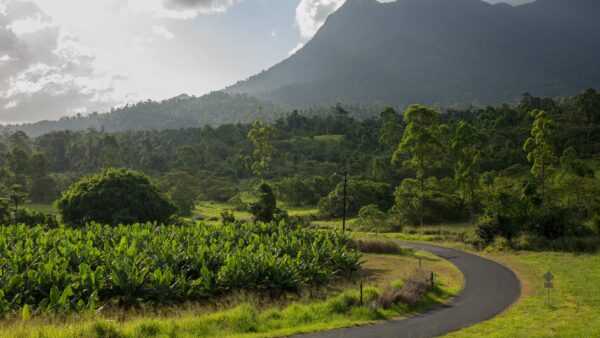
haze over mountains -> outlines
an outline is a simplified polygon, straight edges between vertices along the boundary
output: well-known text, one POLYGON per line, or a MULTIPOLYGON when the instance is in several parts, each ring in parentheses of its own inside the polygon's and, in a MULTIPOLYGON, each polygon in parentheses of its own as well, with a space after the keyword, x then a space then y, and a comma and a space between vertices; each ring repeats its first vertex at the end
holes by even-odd
POLYGON ((303 48, 286 60, 266 71, 228 88, 227 92, 243 92, 293 107, 301 107, 338 102, 380 101, 398 106, 414 103, 441 105, 466 104, 494 104, 507 101, 511 102, 526 92, 541 96, 556 96, 573 94, 587 88, 600 86, 600 0, 542 0, 515 7, 505 4, 492 5, 479 0, 400 0, 389 3, 380 3, 374 0, 348 0, 336 13, 332 14, 314 38, 303 48))
POLYGON ((24 130, 32 136, 55 130, 84 130, 90 128, 112 131, 192 127, 250 121, 257 118, 272 118, 292 109, 331 105, 336 103, 390 105, 399 108, 414 103, 444 107, 458 105, 484 105, 515 101, 524 93, 547 97, 573 95, 591 87, 600 88, 600 0, 540 0, 515 7, 505 4, 491 5, 480 0, 400 0, 382 4, 374 0, 348 0, 339 10, 330 16, 312 40, 289 58, 269 69, 219 92, 199 97, 183 96, 161 102, 144 102, 107 113, 11 127, 24 130))

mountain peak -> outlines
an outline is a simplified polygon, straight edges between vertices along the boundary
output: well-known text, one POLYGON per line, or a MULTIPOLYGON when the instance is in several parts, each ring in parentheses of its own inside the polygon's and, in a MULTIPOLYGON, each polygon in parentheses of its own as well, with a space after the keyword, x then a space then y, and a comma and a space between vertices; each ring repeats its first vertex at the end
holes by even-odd
POLYGON ((378 101, 393 105, 405 105, 413 103, 442 105, 465 104, 494 104, 518 99, 521 93, 530 92, 539 96, 554 96, 574 94, 589 87, 600 87, 600 22, 594 9, 600 7, 600 0, 541 0, 521 6, 495 5, 479 0, 400 0, 390 3, 380 3, 375 0, 348 0, 339 10, 328 18, 323 26, 306 46, 290 58, 266 71, 226 89, 231 92, 243 92, 297 108, 341 102, 349 103, 378 101))

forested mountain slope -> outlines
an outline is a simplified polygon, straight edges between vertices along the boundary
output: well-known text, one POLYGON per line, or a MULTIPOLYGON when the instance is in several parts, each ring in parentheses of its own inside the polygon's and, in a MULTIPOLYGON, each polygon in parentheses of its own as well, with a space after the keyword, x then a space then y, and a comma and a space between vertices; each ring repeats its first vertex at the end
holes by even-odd
POLYGON ((283 109, 278 105, 243 94, 229 94, 222 92, 215 92, 199 97, 194 97, 183 94, 177 97, 159 102, 155 101, 146 101, 116 109, 108 113, 85 116, 66 117, 56 121, 44 121, 28 124, 6 127, 10 130, 22 130, 30 136, 38 136, 49 132, 65 130, 80 131, 89 129, 102 130, 113 132, 133 130, 156 130, 202 127, 206 125, 216 126, 228 123, 248 123, 260 117, 269 120, 282 116, 283 109))
POLYGON ((575 94, 587 88, 600 86, 600 0, 541 0, 528 4, 514 7, 504 4, 491 5, 480 0, 399 0, 389 3, 380 3, 375 0, 348 0, 336 13, 332 14, 314 38, 303 48, 289 58, 268 70, 228 88, 229 92, 246 93, 296 108, 320 104, 382 101, 391 105, 400 106, 415 103, 445 106, 457 104, 495 104, 503 102, 513 102, 523 93, 552 97, 575 94))

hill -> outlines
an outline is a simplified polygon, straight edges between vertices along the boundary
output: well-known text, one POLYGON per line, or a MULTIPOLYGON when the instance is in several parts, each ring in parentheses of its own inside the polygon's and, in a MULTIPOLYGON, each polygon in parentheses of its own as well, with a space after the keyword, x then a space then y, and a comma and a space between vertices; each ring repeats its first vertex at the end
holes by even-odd
POLYGON ((575 94, 587 88, 600 86, 600 2, 595 0, 538 0, 533 3, 513 7, 506 4, 491 5, 479 0, 399 0, 389 3, 380 3, 374 0, 348 0, 337 12, 331 15, 312 40, 292 56, 268 70, 227 88, 230 93, 245 93, 297 108, 341 102, 349 103, 382 101, 388 104, 399 106, 416 103, 444 106, 459 104, 495 104, 503 102, 513 102, 524 93, 552 97, 575 94))
POLYGON ((27 124, 8 126, 4 129, 11 130, 21 130, 33 137, 54 131, 66 130, 81 131, 89 129, 103 130, 113 132, 133 130, 174 129, 197 127, 208 125, 216 126, 227 123, 245 123, 250 122, 260 117, 269 120, 282 116, 282 110, 280 106, 267 101, 241 94, 229 94, 222 92, 215 92, 199 97, 188 96, 184 94, 171 99, 159 102, 155 101, 146 101, 111 110, 111 112, 100 114, 95 113, 87 116, 64 117, 57 121, 43 121, 27 124))

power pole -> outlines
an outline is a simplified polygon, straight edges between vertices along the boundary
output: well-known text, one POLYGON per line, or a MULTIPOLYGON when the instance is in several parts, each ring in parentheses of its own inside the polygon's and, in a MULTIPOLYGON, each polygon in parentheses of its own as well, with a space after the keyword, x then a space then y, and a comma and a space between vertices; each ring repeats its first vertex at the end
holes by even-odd
POLYGON ((345 163, 344 171, 344 175, 343 196, 343 200, 342 221, 342 227, 343 233, 345 233, 346 225, 346 215, 347 195, 347 166, 345 163))

